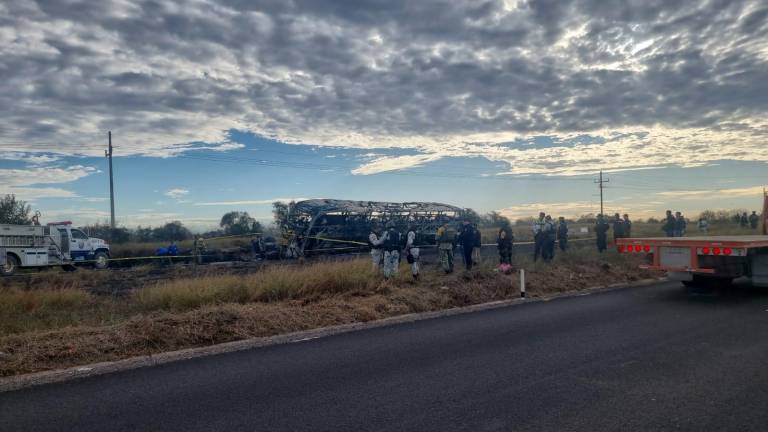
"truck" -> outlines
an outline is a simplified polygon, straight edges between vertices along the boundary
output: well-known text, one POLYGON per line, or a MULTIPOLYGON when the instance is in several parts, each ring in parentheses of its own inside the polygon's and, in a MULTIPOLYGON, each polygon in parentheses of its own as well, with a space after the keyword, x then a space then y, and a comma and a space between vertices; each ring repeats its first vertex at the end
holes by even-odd
POLYGON ((98 269, 103 269, 107 267, 110 259, 110 247, 104 240, 90 237, 81 230, 73 227, 70 221, 54 222, 44 225, 22 225, 0 224, 0 275, 7 276, 12 275, 21 268, 61 266, 67 270, 74 269, 76 265, 88 264, 98 269))
POLYGON ((768 287, 768 212, 768 194, 764 194, 762 235, 708 236, 683 237, 629 238, 616 239, 616 246, 619 253, 634 254, 646 254, 649 264, 641 267, 645 268, 666 271, 669 279, 681 281, 685 286, 696 286, 712 284, 726 284, 741 276, 750 278, 754 286, 768 287))

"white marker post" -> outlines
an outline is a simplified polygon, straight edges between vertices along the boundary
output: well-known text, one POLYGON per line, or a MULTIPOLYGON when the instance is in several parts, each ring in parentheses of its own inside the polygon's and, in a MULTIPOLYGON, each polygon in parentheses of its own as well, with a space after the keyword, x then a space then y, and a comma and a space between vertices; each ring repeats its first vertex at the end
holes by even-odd
POLYGON ((524 269, 520 269, 520 295, 521 299, 526 297, 525 278, 525 273, 524 269))

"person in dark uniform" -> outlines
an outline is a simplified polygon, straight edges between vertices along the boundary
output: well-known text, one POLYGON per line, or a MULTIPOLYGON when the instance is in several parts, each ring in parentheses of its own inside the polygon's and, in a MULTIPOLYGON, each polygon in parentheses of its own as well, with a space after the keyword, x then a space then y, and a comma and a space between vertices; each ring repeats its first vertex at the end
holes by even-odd
POLYGON ((610 228, 610 226, 605 220, 602 214, 599 214, 596 221, 595 228, 597 248, 600 253, 604 252, 607 248, 607 233, 610 228))
POLYGON ((534 221, 533 227, 534 247, 534 254, 533 261, 536 262, 538 258, 543 252, 544 239, 544 235, 542 231, 545 223, 545 213, 540 211, 538 219, 534 221))
POLYGON ((471 270, 473 262, 472 258, 472 254, 476 241, 475 231, 468 219, 463 220, 461 232, 460 231, 458 241, 462 248, 463 255, 467 272, 471 270))
POLYGON ((740 220, 740 227, 743 228, 747 228, 749 223, 748 217, 746 212, 745 212, 741 215, 740 220))
POLYGON ((499 256, 499 263, 504 264, 511 265, 513 243, 514 239, 512 230, 508 223, 504 223, 499 230, 497 237, 497 244, 499 256))
POLYGON ((617 239, 625 237, 625 231, 624 222, 621 218, 620 214, 616 213, 612 222, 613 226, 614 243, 617 239))
POLYGON ((759 217, 756 213, 756 211, 753 211, 751 215, 749 217, 749 224, 751 229, 758 229, 759 217))
POLYGON ((675 230, 675 226, 676 222, 671 210, 667 210, 666 213, 665 221, 662 227, 662 231, 664 231, 667 237, 674 237, 675 230))
POLYGON ((568 236, 568 227, 564 217, 559 217, 556 233, 557 237, 558 244, 561 251, 565 252, 567 248, 568 236))
POLYGON ((687 222, 684 216, 678 211, 675 216, 674 237, 684 237, 687 225, 687 222))
POLYGON ((554 224, 550 215, 545 216, 545 222, 542 228, 543 238, 542 257, 545 262, 550 262, 554 259, 555 249, 555 245, 556 229, 554 224))
POLYGON ((623 225, 624 231, 624 236, 625 238, 629 238, 631 237, 631 233, 632 223, 629 218, 628 214, 624 214, 623 217, 624 227, 623 225))

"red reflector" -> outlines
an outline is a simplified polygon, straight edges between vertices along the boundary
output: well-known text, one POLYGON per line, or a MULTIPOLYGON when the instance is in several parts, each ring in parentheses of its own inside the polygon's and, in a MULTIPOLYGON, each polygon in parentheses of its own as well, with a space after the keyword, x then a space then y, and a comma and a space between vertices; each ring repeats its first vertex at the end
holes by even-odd
POLYGON ((710 254, 711 251, 709 247, 703 247, 702 249, 702 253, 707 255, 710 254))
POLYGON ((649 253, 651 250, 651 246, 649 245, 645 245, 644 247, 644 251, 647 253, 649 253))
POLYGON ((714 249, 713 247, 713 253, 716 255, 720 255, 721 253, 721 249, 719 247, 715 247, 714 249))
POLYGON ((642 250, 642 246, 640 245, 635 245, 634 247, 634 251, 637 252, 641 252, 642 250))
POLYGON ((726 255, 730 256, 732 253, 733 252, 731 248, 727 248, 727 247, 723 249, 723 254, 726 255))

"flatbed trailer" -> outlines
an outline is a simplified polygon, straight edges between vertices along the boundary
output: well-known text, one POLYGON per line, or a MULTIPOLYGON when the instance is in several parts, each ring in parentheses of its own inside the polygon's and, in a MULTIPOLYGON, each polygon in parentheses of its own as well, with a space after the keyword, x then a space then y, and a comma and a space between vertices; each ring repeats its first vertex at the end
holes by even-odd
POLYGON ((727 283, 738 277, 750 277, 754 286, 768 287, 768 235, 747 235, 741 236, 662 237, 648 238, 631 238, 617 239, 616 244, 619 253, 636 254, 647 254, 649 263, 644 268, 667 271, 670 279, 682 281, 686 285, 714 281, 727 283))

